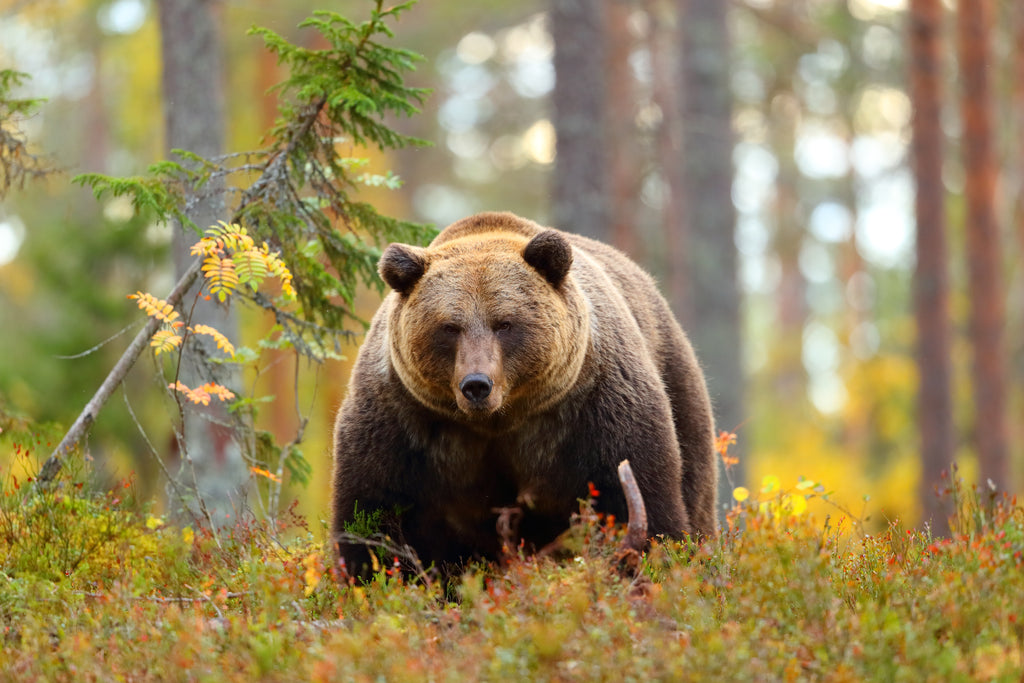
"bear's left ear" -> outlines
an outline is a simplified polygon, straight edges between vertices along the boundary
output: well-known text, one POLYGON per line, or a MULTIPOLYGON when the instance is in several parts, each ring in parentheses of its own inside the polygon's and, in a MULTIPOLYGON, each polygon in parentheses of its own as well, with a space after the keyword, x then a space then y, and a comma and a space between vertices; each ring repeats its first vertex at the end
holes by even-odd
POLYGON ((425 272, 426 268, 426 259, 422 248, 392 242, 384 251, 378 263, 378 271, 383 280, 394 290, 403 295, 408 294, 425 272))
POLYGON ((533 238, 525 247, 523 253, 524 260, 535 269, 549 282, 556 288, 560 286, 568 274, 573 261, 572 250, 570 245, 563 235, 554 230, 549 229, 543 231, 533 238))

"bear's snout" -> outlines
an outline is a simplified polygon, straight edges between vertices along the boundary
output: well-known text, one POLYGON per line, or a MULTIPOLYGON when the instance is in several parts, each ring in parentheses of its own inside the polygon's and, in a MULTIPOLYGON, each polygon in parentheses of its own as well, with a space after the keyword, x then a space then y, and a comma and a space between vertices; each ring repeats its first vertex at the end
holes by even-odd
POLYGON ((497 335, 480 325, 476 325, 460 335, 450 385, 459 409, 463 414, 471 419, 481 419, 493 414, 500 409, 503 403, 506 379, 503 373, 502 351, 497 335))
POLYGON ((465 376, 460 382, 459 387, 462 394, 468 399, 474 403, 481 403, 490 395, 493 385, 493 381, 486 375, 482 373, 472 373, 465 376))

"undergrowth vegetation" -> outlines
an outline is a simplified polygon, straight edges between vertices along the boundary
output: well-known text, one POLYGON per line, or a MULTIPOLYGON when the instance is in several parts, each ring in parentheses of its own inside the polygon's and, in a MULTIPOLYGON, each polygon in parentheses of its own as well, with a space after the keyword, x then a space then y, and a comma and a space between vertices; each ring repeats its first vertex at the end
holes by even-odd
POLYGON ((82 472, 64 471, 57 485, 41 491, 26 474, 37 461, 29 448, 14 444, 12 463, 0 486, 0 679, 64 681, 113 680, 389 680, 1020 680, 1024 653, 1024 516, 1014 500, 951 486, 959 507, 952 538, 939 538, 892 523, 882 534, 864 536, 842 511, 824 520, 794 513, 793 499, 824 495, 816 487, 796 485, 789 491, 774 490, 774 481, 733 509, 721 539, 704 543, 656 542, 643 559, 639 575, 623 578, 615 560, 622 526, 591 513, 586 501, 557 558, 518 557, 501 566, 474 566, 450 589, 405 578, 386 563, 371 584, 339 583, 330 570, 322 525, 284 514, 272 525, 240 512, 233 526, 216 531, 166 522, 133 497, 130 480, 103 491, 82 472))

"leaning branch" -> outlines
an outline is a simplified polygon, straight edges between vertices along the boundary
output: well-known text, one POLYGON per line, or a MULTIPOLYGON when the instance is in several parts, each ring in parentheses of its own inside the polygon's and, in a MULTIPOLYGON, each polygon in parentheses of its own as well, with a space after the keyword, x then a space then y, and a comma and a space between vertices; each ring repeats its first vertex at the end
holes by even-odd
MULTIPOLYGON (((123 380, 142 352, 161 323, 158 319, 150 317, 143 329, 138 333, 94 395, 77 418, 60 443, 41 468, 37 481, 42 485, 50 484, 61 468, 63 460, 84 436, 95 420, 100 410, 123 380)), ((201 269, 202 258, 197 258, 179 280, 165 301, 172 306, 176 306, 195 281, 201 269)))
MULTIPOLYGON (((161 323, 155 318, 150 318, 145 326, 136 336, 50 456, 41 468, 38 481, 41 486, 49 485, 59 472, 67 455, 81 440, 94 422, 99 412, 130 370, 161 323)), ((286 163, 300 143, 302 138, 309 134, 326 104, 326 98, 319 98, 296 123, 288 142, 266 165, 260 177, 244 194, 235 213, 235 221, 247 205, 257 200, 261 193, 267 192, 267 186, 286 178, 287 174, 286 163)), ((201 270, 202 260, 199 256, 179 280, 166 300, 171 306, 176 306, 195 281, 201 270)))

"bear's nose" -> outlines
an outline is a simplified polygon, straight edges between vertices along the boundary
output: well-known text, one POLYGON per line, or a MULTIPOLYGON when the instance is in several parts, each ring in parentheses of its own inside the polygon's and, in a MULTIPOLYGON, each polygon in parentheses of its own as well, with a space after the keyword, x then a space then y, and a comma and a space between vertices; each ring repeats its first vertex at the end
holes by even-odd
POLYGON ((480 373, 471 373, 463 378, 460 383, 459 388, 463 395, 471 401, 476 402, 482 401, 488 397, 493 386, 493 382, 487 375, 480 373))

